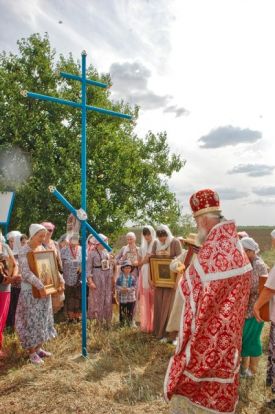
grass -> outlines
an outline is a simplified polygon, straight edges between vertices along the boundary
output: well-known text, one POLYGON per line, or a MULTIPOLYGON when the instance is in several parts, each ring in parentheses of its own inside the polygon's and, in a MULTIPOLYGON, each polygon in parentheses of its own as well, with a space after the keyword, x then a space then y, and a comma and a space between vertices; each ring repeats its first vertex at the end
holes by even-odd
POLYGON ((81 341, 80 325, 67 325, 62 322, 56 326, 59 334, 57 339, 49 343, 47 349, 54 353, 53 357, 48 359, 43 367, 35 367, 28 363, 26 356, 18 344, 18 340, 15 335, 5 335, 5 348, 8 354, 5 364, 1 366, 0 377, 1 394, 0 399, 0 411, 7 413, 123 413, 167 413, 167 407, 162 398, 163 378, 169 358, 173 351, 172 347, 160 343, 150 336, 129 328, 122 328, 114 327, 108 331, 90 326, 88 330, 89 336, 89 353, 90 357, 86 360, 79 356, 81 341))
MULTIPOLYGON (((170 345, 162 344, 150 335, 142 333, 135 329, 125 328, 120 328, 114 324, 110 330, 99 329, 88 322, 88 346, 89 358, 85 359, 80 356, 81 340, 81 329, 80 324, 72 325, 61 322, 56 324, 58 336, 55 340, 47 344, 47 349, 53 353, 53 357, 46 360, 44 367, 37 367, 30 364, 26 354, 22 349, 15 334, 6 334, 4 347, 8 354, 7 358, 0 362, 0 413, 13 414, 17 413, 28 414, 52 413, 61 414, 86 414, 139 414, 144 413, 153 414, 163 414, 169 412, 167 404, 163 401, 163 382, 169 359, 175 349, 170 345)), ((270 391, 265 385, 265 377, 269 324, 266 324, 263 331, 264 354, 261 359, 257 377, 253 380, 241 380, 240 389, 240 399, 236 414, 270 414, 274 411, 267 408, 266 402, 272 397, 270 391)), ((275 251, 263 253, 263 258, 270 266, 275 262, 275 251)))
MULTIPOLYGON (((81 343, 81 334, 80 325, 67 325, 63 323, 57 324, 58 338, 48 344, 47 349, 53 352, 53 357, 48 359, 43 367, 36 367, 28 363, 26 355, 19 345, 17 337, 13 334, 5 335, 5 348, 9 355, 1 367, 0 376, 0 411, 7 414, 20 413, 38 414, 43 413, 82 413, 115 414, 168 413, 168 406, 162 399, 163 381, 169 358, 173 352, 173 346, 162 344, 151 336, 129 328, 120 328, 115 326, 108 331, 88 325, 89 359, 84 359, 79 354, 81 343)), ((271 397, 270 392, 265 386, 265 377, 266 355, 261 358, 258 376, 253 380, 242 380, 240 388, 240 400, 236 414, 268 414, 273 412, 266 407, 266 401, 271 397)), ((266 324, 263 337, 265 355, 267 347, 268 324, 266 324)))

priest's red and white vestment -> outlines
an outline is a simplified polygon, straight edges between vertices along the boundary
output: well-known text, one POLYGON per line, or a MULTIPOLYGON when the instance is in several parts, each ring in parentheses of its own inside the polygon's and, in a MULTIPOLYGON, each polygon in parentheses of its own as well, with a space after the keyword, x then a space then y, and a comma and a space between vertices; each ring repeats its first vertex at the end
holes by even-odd
POLYGON ((223 221, 212 228, 193 263, 187 269, 185 277, 181 283, 180 290, 184 300, 178 343, 175 354, 170 361, 165 380, 165 395, 168 400, 177 395, 187 399, 190 403, 214 413, 234 413, 238 398, 238 388, 241 346, 243 325, 249 296, 251 280, 251 265, 239 241, 234 221, 223 221))

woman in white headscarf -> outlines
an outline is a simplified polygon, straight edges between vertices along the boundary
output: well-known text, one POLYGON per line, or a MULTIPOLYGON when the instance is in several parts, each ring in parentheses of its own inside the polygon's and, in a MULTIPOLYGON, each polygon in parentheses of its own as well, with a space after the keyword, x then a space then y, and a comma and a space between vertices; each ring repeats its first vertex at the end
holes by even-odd
POLYGON ((141 246, 139 252, 139 262, 141 266, 139 281, 139 288, 140 310, 140 327, 141 331, 149 333, 153 331, 154 302, 154 289, 151 281, 150 274, 149 258, 150 258, 152 251, 153 244, 156 237, 156 233, 152 226, 147 225, 142 229, 141 242, 141 246))
POLYGON ((94 250, 97 243, 97 241, 95 237, 91 234, 87 237, 86 242, 86 255, 88 256, 90 252, 92 252, 94 250))
POLYGON ((240 241, 245 251, 252 266, 252 277, 250 294, 245 318, 245 322, 243 330, 242 345, 242 356, 241 375, 247 377, 251 377, 255 375, 257 370, 259 359, 262 353, 261 334, 264 323, 262 322, 258 322, 254 316, 253 309, 259 295, 259 281, 261 276, 268 277, 268 271, 266 266, 262 259, 258 256, 259 250, 259 246, 252 237, 243 237, 240 241))
MULTIPOLYGON (((175 289, 171 288, 155 287, 154 302, 154 333, 158 339, 162 339, 163 343, 167 341, 166 333, 166 329, 172 308, 174 300, 175 294, 175 289)), ((182 248, 179 239, 174 238, 170 230, 167 225, 162 224, 157 228, 156 233, 157 238, 153 244, 152 249, 152 255, 162 256, 166 256, 172 258, 179 256, 182 252, 182 248)))
POLYGON ((15 319, 15 327, 19 337, 22 347, 28 351, 30 360, 34 365, 40 365, 44 363, 43 358, 52 354, 42 349, 42 344, 55 337, 56 333, 54 326, 51 295, 46 296, 46 290, 41 280, 31 271, 27 256, 29 252, 45 250, 42 245, 46 235, 46 228, 39 224, 31 224, 29 230, 30 237, 28 243, 20 249, 18 258, 19 262, 19 267, 22 277, 21 289, 18 302, 15 319), (32 286, 40 291, 40 298, 33 297, 32 286))

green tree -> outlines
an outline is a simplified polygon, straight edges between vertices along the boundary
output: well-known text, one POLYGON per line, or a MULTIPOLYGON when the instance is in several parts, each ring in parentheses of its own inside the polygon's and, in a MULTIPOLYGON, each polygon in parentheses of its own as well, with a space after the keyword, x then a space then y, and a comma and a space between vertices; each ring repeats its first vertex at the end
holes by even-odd
MULTIPOLYGON (((56 223, 62 233, 65 229, 65 223, 68 212, 48 191, 48 186, 52 184, 76 207, 80 207, 80 148, 81 114, 77 109, 23 97, 19 92, 27 90, 75 101, 80 100, 80 86, 78 82, 62 79, 59 75, 60 70, 80 75, 80 64, 71 57, 57 56, 51 47, 48 35, 33 34, 29 38, 18 41, 19 55, 3 53, 0 56, 0 151, 3 160, 0 169, 0 190, 16 189, 16 201, 11 226, 26 231, 30 223, 50 220, 56 223), (28 165, 29 160, 31 165, 31 173, 27 175, 28 165)), ((185 163, 179 156, 170 153, 165 132, 154 134, 150 131, 142 141, 133 130, 138 117, 138 107, 133 108, 124 102, 112 102, 109 91, 89 86, 87 93, 87 101, 93 105, 132 114, 133 122, 89 112, 87 118, 87 211, 90 222, 95 228, 108 234, 118 230, 128 221, 140 223, 151 222, 161 222, 176 223, 180 214, 179 207, 174 194, 169 191, 167 180, 175 171, 179 171, 185 163)), ((109 73, 100 75, 92 65, 87 70, 87 77, 111 84, 109 73)))

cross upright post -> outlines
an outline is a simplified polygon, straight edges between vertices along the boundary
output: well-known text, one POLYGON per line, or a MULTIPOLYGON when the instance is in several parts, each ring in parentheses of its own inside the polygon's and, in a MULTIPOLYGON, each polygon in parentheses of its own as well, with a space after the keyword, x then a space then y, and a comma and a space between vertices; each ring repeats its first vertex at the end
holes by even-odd
POLYGON ((86 98, 86 89, 87 85, 92 85, 97 87, 106 88, 109 86, 104 83, 88 79, 86 79, 86 58, 87 54, 85 50, 82 52, 81 67, 81 76, 71 74, 64 72, 60 72, 60 75, 65 78, 75 80, 81 82, 81 103, 66 100, 54 97, 26 91, 22 91, 23 96, 50 102, 62 104, 81 109, 81 208, 84 215, 81 219, 77 213, 78 211, 52 186, 50 190, 63 204, 67 208, 81 221, 81 237, 82 257, 81 274, 82 286, 81 290, 82 298, 82 357, 88 357, 87 346, 87 326, 86 303, 86 294, 87 290, 86 283, 86 230, 90 231, 102 245, 110 251, 111 249, 91 226, 87 222, 87 217, 86 213, 87 207, 87 187, 86 183, 87 177, 86 169, 87 161, 87 153, 86 149, 87 145, 86 133, 87 113, 88 110, 94 111, 103 114, 127 119, 131 119, 131 116, 126 114, 89 105, 87 105, 86 98))
MULTIPOLYGON (((86 102, 86 53, 84 50, 82 53, 82 83, 81 87, 82 109, 82 124, 81 129, 82 129, 81 152, 81 207, 86 213, 87 207, 87 203, 86 199, 87 187, 86 182, 87 178, 86 167, 86 140, 86 121, 87 117, 86 102)), ((81 303, 82 309, 82 355, 87 358, 87 319, 86 314, 87 310, 86 301, 87 296, 86 291, 87 288, 86 283, 86 227, 84 222, 82 220, 81 225, 81 235, 82 257, 82 283, 81 287, 82 291, 82 299, 81 303), (85 282, 83 281, 85 276, 85 282)))

